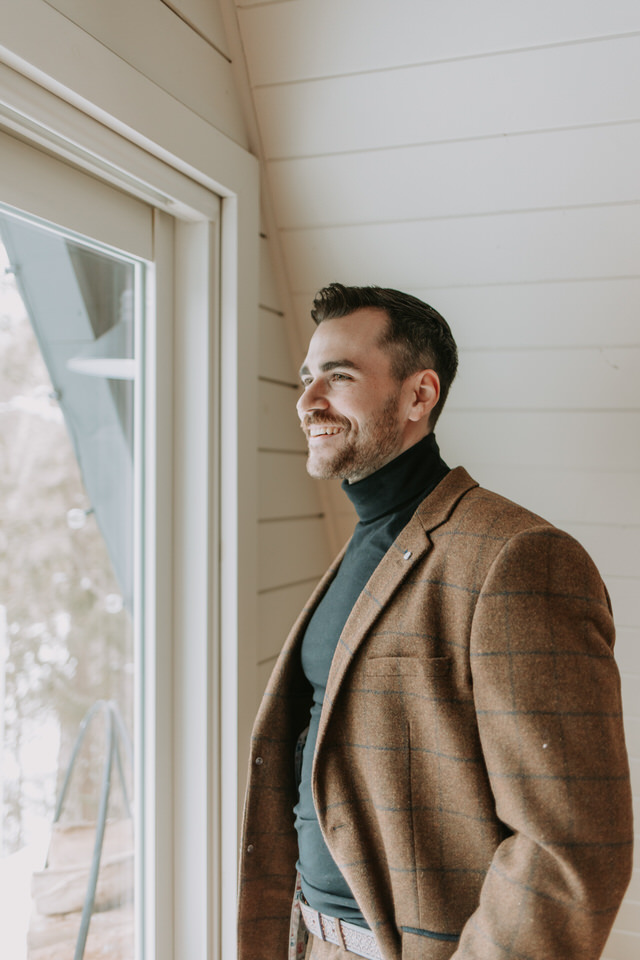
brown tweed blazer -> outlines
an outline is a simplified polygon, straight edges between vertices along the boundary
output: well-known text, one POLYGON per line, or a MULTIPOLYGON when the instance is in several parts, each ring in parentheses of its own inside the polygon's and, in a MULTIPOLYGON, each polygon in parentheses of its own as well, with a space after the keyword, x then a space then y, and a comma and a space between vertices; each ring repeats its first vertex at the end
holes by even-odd
MULTIPOLYGON (((631 798, 622 724, 619 677, 612 655, 614 633, 607 593, 591 560, 573 539, 530 512, 478 486, 461 467, 456 469, 426 498, 378 566, 347 621, 331 667, 314 762, 313 791, 323 833, 387 960, 594 960, 599 957, 629 879, 631 867, 631 798)), ((308 721, 311 695, 300 668, 299 643, 311 613, 338 567, 338 556, 294 626, 274 670, 255 724, 245 815, 239 903, 240 960, 286 960, 297 847, 292 810, 296 797, 293 757, 295 740, 308 721)))

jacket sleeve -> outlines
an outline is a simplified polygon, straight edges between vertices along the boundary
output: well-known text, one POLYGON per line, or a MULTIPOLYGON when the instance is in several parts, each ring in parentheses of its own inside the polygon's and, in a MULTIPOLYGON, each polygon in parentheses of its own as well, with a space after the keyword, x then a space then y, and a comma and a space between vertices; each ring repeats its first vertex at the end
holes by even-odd
POLYGON ((511 538, 498 554, 480 590, 471 628, 470 658, 476 714, 482 749, 499 819, 505 824, 507 836, 495 853, 483 885, 478 908, 467 921, 454 956, 457 960, 504 960, 508 958, 595 960, 600 956, 630 877, 632 824, 629 773, 622 722, 619 675, 612 655, 614 632, 607 592, 590 558, 575 540, 552 527, 541 526, 511 538))

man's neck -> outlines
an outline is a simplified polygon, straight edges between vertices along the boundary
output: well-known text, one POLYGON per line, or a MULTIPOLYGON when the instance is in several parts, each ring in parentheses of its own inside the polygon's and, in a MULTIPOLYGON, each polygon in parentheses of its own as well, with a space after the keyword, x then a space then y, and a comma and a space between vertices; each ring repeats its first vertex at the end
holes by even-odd
POLYGON ((362 479, 353 483, 342 482, 342 488, 354 505, 361 521, 366 522, 400 508, 409 501, 418 497, 424 491, 433 486, 433 480, 446 472, 448 468, 441 459, 438 446, 434 434, 428 434, 373 473, 362 479))

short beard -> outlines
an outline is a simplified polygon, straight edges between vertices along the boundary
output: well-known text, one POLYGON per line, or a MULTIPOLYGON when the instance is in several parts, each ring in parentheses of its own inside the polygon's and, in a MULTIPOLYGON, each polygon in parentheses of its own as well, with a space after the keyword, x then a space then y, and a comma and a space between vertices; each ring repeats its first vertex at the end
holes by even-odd
MULTIPOLYGON (((313 477, 319 479, 339 479, 354 483, 375 472, 399 454, 402 440, 402 435, 398 422, 399 391, 390 396, 382 409, 371 422, 367 423, 356 439, 350 442, 347 435, 345 445, 331 457, 313 464, 311 452, 307 461, 307 471, 313 477)), ((312 416, 306 421, 307 425, 326 422, 332 424, 349 423, 342 418, 326 417, 317 414, 312 416)))

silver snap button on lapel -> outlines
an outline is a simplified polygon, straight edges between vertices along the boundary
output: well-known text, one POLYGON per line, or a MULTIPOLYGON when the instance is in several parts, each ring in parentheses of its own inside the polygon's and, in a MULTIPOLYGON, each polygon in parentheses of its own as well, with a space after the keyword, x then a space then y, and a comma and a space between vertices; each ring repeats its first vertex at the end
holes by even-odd
POLYGON ((410 559, 412 555, 412 553, 410 550, 406 550, 403 555, 403 558, 406 560, 410 559))

